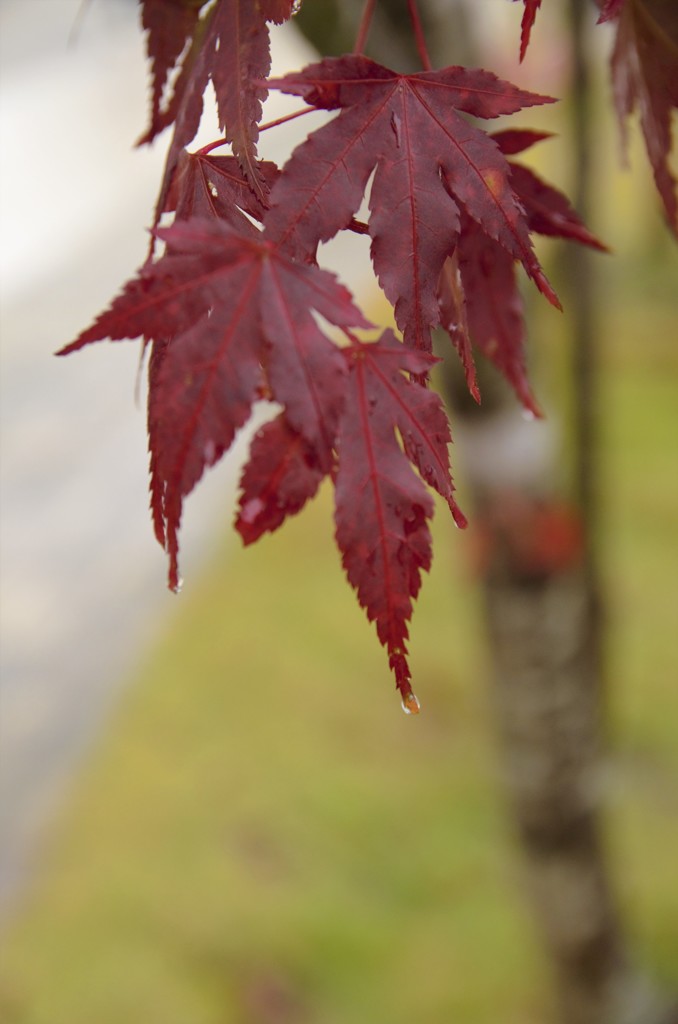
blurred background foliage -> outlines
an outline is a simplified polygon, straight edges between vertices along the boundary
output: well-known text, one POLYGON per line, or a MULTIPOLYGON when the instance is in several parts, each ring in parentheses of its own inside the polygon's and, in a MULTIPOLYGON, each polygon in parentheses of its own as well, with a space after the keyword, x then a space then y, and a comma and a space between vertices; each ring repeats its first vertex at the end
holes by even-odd
MULTIPOLYGON (((187 586, 154 649, 148 652, 73 789, 43 857, 43 869, 6 932, 0 987, 0 1013, 6 1024, 304 1024, 449 1024, 542 1024, 548 1017, 548 981, 523 891, 523 879, 504 802, 485 682, 488 670, 472 563, 473 526, 462 536, 439 506, 435 524, 435 562, 417 607, 412 634, 412 662, 423 713, 416 719, 403 716, 376 639, 345 582, 332 540, 331 497, 326 489, 316 502, 280 532, 245 552, 227 529, 207 571, 187 586)), ((616 252, 600 259, 602 563, 607 593, 610 757, 606 768, 607 826, 618 890, 639 961, 668 988, 678 988, 678 890, 674 879, 678 838, 678 703, 675 632, 678 495, 675 449, 678 390, 676 250, 662 223, 642 148, 633 132, 632 175, 619 172, 617 139, 602 65, 596 100, 598 122, 595 222, 590 225, 616 252)), ((530 298, 532 351, 539 395, 547 409, 568 409, 567 336, 563 317, 530 298)), ((529 163, 561 187, 568 179, 567 139, 557 139, 535 148, 529 163)), ((557 131, 566 112, 533 110, 522 123, 557 131)), ((544 243, 539 252, 558 284, 558 244, 544 243)), ((463 473, 452 453, 463 506, 463 473)))

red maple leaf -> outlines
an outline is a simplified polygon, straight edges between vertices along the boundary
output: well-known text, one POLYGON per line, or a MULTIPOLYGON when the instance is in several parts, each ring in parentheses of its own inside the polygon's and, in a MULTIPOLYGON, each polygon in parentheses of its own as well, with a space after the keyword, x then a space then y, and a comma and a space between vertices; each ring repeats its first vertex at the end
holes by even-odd
MULTIPOLYGON (((530 388, 525 363, 525 328, 522 299, 519 291, 513 257, 466 214, 462 216, 458 253, 446 263, 437 286, 442 324, 448 332, 463 361, 470 390, 479 399, 470 347, 472 341, 507 379, 525 407, 535 415, 541 415, 530 388)), ((510 182, 523 207, 530 230, 540 234, 574 240, 601 251, 607 248, 590 233, 562 193, 542 180, 529 168, 510 160, 510 182)), ((495 133, 492 137, 505 155, 516 155, 549 135, 544 133, 521 130, 508 130, 495 133)))
POLYGON ((610 0, 603 6, 600 21, 618 16, 617 34, 611 61, 611 70, 616 108, 625 140, 627 118, 637 107, 648 154, 656 183, 671 229, 678 235, 678 200, 676 194, 676 180, 668 163, 672 148, 671 123, 674 109, 678 108, 678 4, 665 0, 627 0, 622 4, 610 0))
POLYGON ((343 398, 346 369, 341 351, 320 332, 311 310, 339 326, 370 326, 353 304, 348 292, 326 271, 293 262, 272 243, 218 221, 179 222, 158 234, 168 243, 168 253, 154 264, 146 265, 103 315, 59 354, 67 354, 97 340, 143 337, 154 342, 149 391, 149 445, 151 453, 151 504, 156 533, 170 557, 169 582, 172 589, 178 586, 178 537, 183 501, 207 469, 230 448, 237 430, 248 420, 253 402, 264 394, 283 405, 287 426, 303 438, 323 475, 332 468, 332 451, 343 398))
POLYGON ((458 243, 461 211, 465 212, 522 264, 544 294, 557 305, 557 300, 534 254, 523 212, 509 180, 511 170, 495 142, 458 111, 488 119, 551 100, 520 90, 485 71, 451 67, 438 71, 403 76, 361 56, 328 59, 268 84, 283 91, 303 96, 309 104, 329 110, 340 108, 339 116, 313 133, 291 155, 270 195, 271 208, 264 219, 268 236, 293 247, 300 257, 313 258, 318 244, 348 226, 362 200, 369 177, 375 171, 370 197, 371 256, 382 288, 395 308, 396 321, 408 345, 429 352, 431 348, 431 328, 440 321, 435 287, 443 264, 458 243))
MULTIPOLYGON (((186 220, 196 217, 215 218, 223 220, 244 231, 256 231, 244 213, 259 221, 263 219, 265 207, 245 178, 238 162, 234 156, 212 156, 201 151, 190 153, 184 150, 180 153, 171 181, 162 212, 175 212, 176 220, 186 220)), ((279 173, 277 166, 269 161, 260 161, 258 165, 260 172, 268 187, 272 186, 279 173)))
POLYGON ((168 123, 161 113, 162 102, 168 77, 182 54, 187 41, 192 38, 200 17, 200 11, 207 0, 141 0, 142 27, 147 33, 147 53, 151 66, 152 90, 150 124, 141 142, 150 142, 168 123))
POLYGON ((255 542, 263 533, 275 531, 287 517, 300 511, 309 499, 313 497, 327 472, 327 466, 320 462, 315 451, 302 435, 291 428, 285 416, 281 414, 258 431, 252 442, 249 459, 241 479, 241 493, 236 527, 246 545, 255 542))
POLYGON ((256 146, 263 101, 267 91, 263 84, 270 69, 270 46, 267 19, 279 21, 289 16, 291 5, 285 0, 218 0, 198 18, 195 9, 201 6, 199 0, 160 3, 156 0, 145 0, 143 16, 150 23, 148 47, 153 59, 153 96, 151 125, 139 143, 150 142, 157 134, 173 123, 175 127, 157 210, 162 211, 166 194, 179 154, 193 139, 198 129, 203 109, 203 94, 211 80, 216 96, 219 126, 230 144, 247 180, 262 202, 265 198, 266 182, 256 159, 256 146), (182 35, 185 41, 190 24, 193 28, 190 45, 183 59, 171 95, 161 110, 159 97, 168 73, 178 59, 177 45, 182 35), (187 10, 193 11, 191 22, 187 10))
POLYGON ((436 360, 431 356, 405 348, 389 330, 374 344, 356 342, 343 351, 350 369, 344 411, 338 433, 338 466, 336 478, 336 536, 346 574, 370 620, 375 621, 379 640, 386 646, 396 682, 406 704, 411 701, 410 674, 407 658, 408 623, 421 582, 421 572, 431 565, 431 538, 427 522, 433 514, 433 502, 421 478, 444 496, 461 526, 466 524, 454 501, 448 460, 449 426, 440 398, 417 381, 408 379, 402 371, 423 376, 436 360))

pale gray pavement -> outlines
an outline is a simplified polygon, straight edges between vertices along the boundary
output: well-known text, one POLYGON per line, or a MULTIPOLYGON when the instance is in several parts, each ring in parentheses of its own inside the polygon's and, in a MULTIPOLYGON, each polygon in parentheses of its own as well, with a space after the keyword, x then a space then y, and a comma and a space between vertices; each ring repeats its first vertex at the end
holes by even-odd
MULTIPOLYGON (((77 766, 95 738, 126 676, 176 598, 165 590, 165 559, 153 538, 148 517, 144 412, 133 397, 139 344, 128 342, 97 346, 63 361, 51 353, 76 335, 104 307, 145 256, 147 226, 164 161, 165 137, 153 149, 133 150, 131 144, 145 126, 147 79, 136 5, 132 0, 91 0, 80 17, 81 0, 2 0, 0 7, 0 196, 2 219, 1 357, 0 544, 0 914, 15 905, 77 766)), ((210 472, 188 504, 183 535, 183 567, 189 586, 210 543, 229 518, 236 476, 232 463, 210 472)), ((278 34, 275 49, 278 70, 299 66, 306 59, 303 44, 287 29, 278 34)), ((302 130, 296 121, 281 130, 265 155, 279 156, 302 130)), ((339 254, 338 261, 354 284, 362 278, 366 263, 339 254)), ((203 141, 217 136, 210 124, 203 141)))

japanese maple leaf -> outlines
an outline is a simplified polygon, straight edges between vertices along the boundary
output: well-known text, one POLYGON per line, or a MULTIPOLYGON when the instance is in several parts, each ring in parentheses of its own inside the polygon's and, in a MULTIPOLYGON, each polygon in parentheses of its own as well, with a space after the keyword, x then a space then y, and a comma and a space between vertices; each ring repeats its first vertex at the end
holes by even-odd
MULTIPOLYGON (((215 218, 224 220, 241 230, 256 234, 256 230, 244 213, 261 222, 266 208, 249 185, 235 157, 231 156, 215 156, 201 152, 191 153, 183 150, 177 162, 162 212, 174 211, 177 220, 187 220, 194 217, 215 218)), ((274 183, 279 173, 277 166, 269 161, 261 161, 258 166, 261 174, 269 187, 274 183)))
MULTIPOLYGON (((606 246, 589 231, 564 194, 543 180, 531 169, 513 161, 509 161, 511 183, 524 208, 530 230, 538 234, 575 241, 601 251, 608 251, 606 246)), ((549 137, 548 133, 520 130, 507 130, 494 133, 493 138, 506 155, 514 155, 525 150, 537 142, 549 137)))
MULTIPOLYGON (((285 415, 281 414, 259 430, 252 441, 249 459, 242 476, 238 516, 235 525, 246 545, 255 542, 263 533, 275 531, 287 517, 300 511, 309 499, 313 497, 327 472, 327 464, 319 460, 316 451, 301 434, 291 428, 285 415)), ((336 433, 338 418, 332 417, 328 427, 332 433, 336 433)))
POLYGON ((69 353, 97 340, 143 337, 154 342, 149 393, 149 444, 151 455, 151 502, 156 534, 169 553, 169 586, 178 586, 178 533, 184 500, 206 470, 228 450, 238 429, 248 420, 253 402, 264 394, 283 405, 287 425, 303 437, 323 474, 332 468, 332 451, 343 397, 346 368, 341 352, 317 327, 313 309, 334 325, 370 326, 332 275, 315 267, 294 263, 272 243, 242 232, 219 220, 178 222, 159 233, 168 245, 168 252, 154 264, 146 265, 105 313, 60 354, 69 353))
POLYGON ((458 263, 450 262, 444 269, 439 282, 439 298, 442 324, 449 334, 462 359, 470 392, 480 402, 480 395, 477 385, 472 350, 473 344, 492 362, 511 384, 524 407, 537 417, 540 413, 529 384, 525 360, 525 329, 522 298, 518 287, 513 259, 493 240, 488 238, 470 218, 464 217, 462 224, 463 254, 460 246, 458 263))
POLYGON ((267 236, 293 247, 300 257, 313 258, 318 242, 327 240, 349 224, 362 199, 370 175, 375 172, 370 194, 369 230, 373 263, 383 291, 394 305, 396 321, 410 347, 431 351, 431 328, 440 321, 435 287, 443 264, 458 242, 462 209, 523 265, 542 291, 558 304, 533 251, 522 208, 510 184, 510 168, 495 142, 468 121, 459 111, 486 119, 551 100, 520 90, 485 71, 454 67, 404 76, 358 55, 324 60, 269 84, 285 92, 297 94, 316 107, 341 110, 336 118, 310 135, 287 162, 270 196, 271 207, 264 219, 267 236))
POLYGON ((678 200, 676 194, 676 180, 668 164, 672 148, 671 123, 674 109, 678 108, 678 5, 672 0, 625 0, 624 4, 609 2, 603 6, 601 20, 618 16, 617 34, 611 61, 611 69, 615 103, 624 136, 627 117, 637 108, 648 154, 656 183, 671 229, 678 235, 678 200))
MULTIPOLYGON (((516 279, 515 261, 507 251, 484 232, 468 215, 463 215, 457 259, 448 261, 438 282, 441 320, 462 358, 470 391, 478 398, 471 348, 472 341, 507 379, 526 409, 538 416, 540 412, 530 389, 525 362, 525 329, 522 300, 516 279)), ((605 246, 587 229, 562 193, 542 180, 529 168, 510 161, 510 181, 524 208, 530 230, 540 234, 572 240, 601 251, 607 251, 605 246)), ((496 132, 492 137, 505 155, 516 155, 549 135, 545 133, 520 130, 496 132)))
POLYGON ((343 351, 350 369, 345 406, 338 434, 338 468, 336 478, 336 536, 346 574, 370 620, 375 621, 379 640, 385 645, 406 709, 417 709, 412 695, 407 654, 408 623, 412 613, 412 602, 420 590, 421 572, 431 565, 431 538, 427 522, 433 514, 433 501, 421 478, 444 496, 461 526, 465 522, 455 503, 448 459, 449 425, 439 396, 403 374, 424 375, 436 360, 431 356, 405 348, 389 330, 375 343, 355 343, 343 351))
MULTIPOLYGON (((256 160, 256 142, 266 90, 262 83, 270 71, 270 46, 267 20, 282 20, 290 14, 288 3, 262 0, 217 0, 198 20, 194 17, 191 43, 181 65, 171 96, 163 110, 153 105, 151 126, 140 142, 149 142, 162 130, 174 122, 175 129, 159 204, 161 209, 167 187, 180 153, 194 137, 198 129, 203 109, 203 95, 210 80, 214 88, 220 128, 231 145, 247 180, 263 202, 266 192, 266 183, 256 160)), ((166 78, 168 70, 177 59, 176 46, 187 22, 186 3, 165 0, 164 22, 172 26, 172 45, 162 50, 162 44, 170 33, 168 28, 162 37, 157 26, 156 1, 147 9, 144 5, 143 16, 155 15, 154 30, 149 32, 149 54, 153 54, 154 84, 154 104, 159 81, 166 78)))
POLYGON ((165 126, 161 113, 162 100, 167 80, 183 51, 187 40, 191 39, 198 23, 200 11, 207 0, 141 0, 141 11, 142 27, 147 33, 147 53, 151 66, 152 87, 150 125, 142 141, 151 141, 165 126))
POLYGON ((542 0, 523 0, 524 5, 524 9, 521 27, 520 62, 522 62, 524 58, 529 44, 532 28, 538 11, 541 5, 542 0))

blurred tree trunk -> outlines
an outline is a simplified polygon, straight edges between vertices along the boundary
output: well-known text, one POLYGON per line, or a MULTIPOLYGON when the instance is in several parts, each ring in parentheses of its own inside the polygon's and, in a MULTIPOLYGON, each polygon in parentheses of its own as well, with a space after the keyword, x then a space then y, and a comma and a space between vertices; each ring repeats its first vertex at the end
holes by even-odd
MULTIPOLYGON (((612 889, 601 829, 601 769, 603 722, 601 607, 596 550, 596 308, 594 260, 583 246, 563 246, 566 310, 571 329, 573 391, 574 501, 564 502, 555 486, 557 454, 552 432, 522 419, 514 398, 487 367, 479 366, 483 404, 479 408, 468 398, 462 376, 447 360, 443 382, 455 413, 455 433, 475 502, 474 527, 480 538, 479 549, 492 668, 492 686, 509 798, 526 863, 526 879, 555 981, 555 1013, 558 1024, 675 1024, 675 1019, 631 966, 612 889)), ((572 56, 571 143, 574 155, 573 202, 585 221, 589 212, 591 129, 586 17, 596 16, 590 0, 568 0, 572 56)), ((474 49, 464 0, 419 2, 434 64, 467 63, 474 49)), ((307 0, 297 20, 302 29, 323 53, 350 52, 364 0, 307 0)), ((405 0, 379 0, 367 46, 369 55, 401 70, 420 69, 405 0)))
MULTIPOLYGON (((527 881, 554 972, 556 1013, 559 1024, 653 1024, 670 1019, 668 1010, 633 968, 611 884, 601 818, 601 772, 603 753, 604 679, 601 595, 597 551, 598 502, 597 493, 598 409, 596 259, 584 246, 564 245, 561 259, 572 357, 574 500, 565 505, 553 489, 556 475, 543 448, 526 469, 525 444, 519 444, 511 457, 509 433, 502 434, 505 479, 496 487, 477 486, 479 511, 486 533, 484 585, 487 625, 492 654, 494 696, 508 791, 527 864, 527 881), (515 466, 514 483, 507 478, 510 465, 515 466)), ((592 104, 588 45, 594 10, 589 0, 568 0, 572 73, 570 96, 570 144, 573 157, 572 201, 586 223, 591 202, 592 104)))

